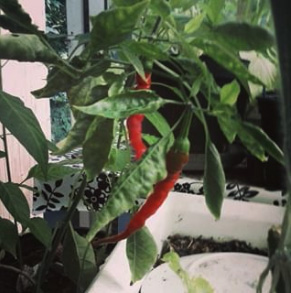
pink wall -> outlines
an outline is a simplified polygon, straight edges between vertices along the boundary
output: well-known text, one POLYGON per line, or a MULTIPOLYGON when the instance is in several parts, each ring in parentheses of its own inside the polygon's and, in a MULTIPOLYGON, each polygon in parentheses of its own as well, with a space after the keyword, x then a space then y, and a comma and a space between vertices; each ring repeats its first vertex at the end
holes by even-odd
MULTIPOLYGON (((38 118, 44 132, 49 139, 50 137, 50 121, 49 100, 47 99, 36 100, 30 93, 31 91, 42 87, 45 83, 45 79, 47 70, 42 64, 32 63, 22 63, 10 61, 2 68, 2 76, 3 90, 22 99, 27 107, 31 108, 38 118)), ((12 175, 12 180, 15 182, 21 182, 26 176, 28 171, 35 163, 27 153, 25 150, 12 136, 8 135, 9 153, 12 175)), ((25 10, 30 13, 34 23, 40 28, 44 30, 45 24, 45 13, 44 0, 19 0, 25 10)), ((4 159, 0 159, 0 180, 3 181, 7 180, 5 168, 4 159)), ((25 191, 25 194, 31 205, 32 203, 32 193, 25 191)), ((8 216, 4 209, 0 207, 0 215, 4 216, 8 216)), ((2 141, 0 141, 0 150, 3 150, 2 141)), ((8 32, 2 30, 1 33, 4 34, 8 32)), ((1 135, 2 127, 1 125, 0 133, 1 135)), ((3 60, 2 65, 5 63, 3 60)))

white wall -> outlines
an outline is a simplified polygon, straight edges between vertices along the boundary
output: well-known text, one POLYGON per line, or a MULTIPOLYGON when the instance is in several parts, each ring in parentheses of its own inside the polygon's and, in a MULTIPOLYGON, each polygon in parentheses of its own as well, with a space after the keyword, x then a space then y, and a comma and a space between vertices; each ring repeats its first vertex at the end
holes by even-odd
MULTIPOLYGON (((49 99, 44 99, 36 100, 30 93, 31 91, 42 87, 45 83, 46 74, 47 72, 46 67, 38 63, 23 63, 11 61, 5 64, 5 61, 2 61, 2 65, 6 64, 2 69, 2 78, 3 90, 22 99, 26 106, 31 108, 38 118, 44 132, 49 139, 50 137, 50 118, 49 99)), ((9 155, 12 174, 12 180, 15 182, 21 182, 26 176, 28 171, 35 163, 22 146, 10 135, 8 135, 9 155)), ((19 0, 25 10, 30 13, 34 23, 41 29, 45 29, 45 11, 44 0, 19 0)), ((0 159, 0 180, 5 182, 7 177, 4 159, 0 159)), ((31 207, 32 203, 32 193, 24 190, 31 207)), ((0 216, 8 216, 3 207, 0 206, 0 216)), ((0 150, 3 150, 2 140, 0 140, 0 150)), ((2 30, 1 33, 4 34, 9 33, 2 30)), ((0 136, 2 131, 2 124, 0 130, 0 136)))
MULTIPOLYGON (((80 34, 84 33, 84 21, 83 4, 83 0, 67 0, 66 2, 67 20, 67 25, 68 35, 74 36, 80 34)), ((93 16, 99 13, 104 10, 105 7, 104 0, 89 0, 89 16, 93 16)), ((69 46, 69 51, 70 51, 76 46, 77 42, 72 40, 69 46)))

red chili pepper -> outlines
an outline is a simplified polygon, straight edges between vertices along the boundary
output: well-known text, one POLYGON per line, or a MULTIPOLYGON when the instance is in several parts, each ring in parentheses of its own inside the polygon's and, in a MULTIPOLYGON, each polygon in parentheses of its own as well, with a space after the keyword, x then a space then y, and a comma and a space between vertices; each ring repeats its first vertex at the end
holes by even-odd
POLYGON ((166 178, 156 184, 153 192, 147 199, 140 209, 134 215, 131 219, 126 229, 122 232, 116 235, 110 236, 93 242, 93 246, 107 243, 111 243, 119 241, 124 239, 128 237, 133 233, 144 226, 147 219, 153 215, 159 208, 167 198, 168 194, 173 188, 180 175, 180 173, 183 167, 187 162, 189 157, 187 153, 176 152, 172 149, 168 152, 166 160, 167 166, 167 170, 168 174, 166 178))
MULTIPOLYGON (((142 138, 142 123, 144 118, 144 114, 137 114, 130 116, 127 120, 127 125, 130 143, 135 153, 135 160, 138 160, 146 150, 147 148, 145 144, 143 143, 142 138)), ((151 74, 149 73, 145 73, 145 80, 140 76, 137 73, 136 78, 136 85, 135 89, 149 89, 151 85, 151 74)))
POLYGON ((133 233, 144 226, 147 219, 153 215, 159 208, 167 198, 168 194, 173 188, 175 183, 179 177, 183 167, 188 161, 189 155, 190 143, 188 139, 188 134, 190 125, 192 118, 192 113, 188 111, 183 120, 181 131, 179 137, 176 139, 174 144, 171 148, 166 157, 166 161, 167 177, 155 185, 153 193, 150 195, 140 209, 134 214, 125 230, 119 234, 103 238, 98 240, 93 243, 94 246, 97 245, 116 242, 124 239, 128 237, 133 233))

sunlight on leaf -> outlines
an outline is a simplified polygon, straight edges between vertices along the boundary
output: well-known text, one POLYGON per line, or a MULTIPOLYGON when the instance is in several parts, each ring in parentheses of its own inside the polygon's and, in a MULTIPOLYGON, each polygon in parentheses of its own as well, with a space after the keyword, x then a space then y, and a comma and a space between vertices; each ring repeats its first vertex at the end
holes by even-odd
POLYGON ((214 290, 210 284, 207 280, 201 277, 191 277, 187 271, 183 269, 180 263, 180 259, 178 254, 176 252, 172 251, 167 253, 163 256, 162 260, 168 263, 170 268, 178 275, 187 290, 187 293, 214 293, 214 290))
POLYGON ((239 83, 235 80, 230 83, 223 85, 220 92, 220 99, 221 103, 226 104, 232 106, 236 103, 240 92, 240 87, 239 83))

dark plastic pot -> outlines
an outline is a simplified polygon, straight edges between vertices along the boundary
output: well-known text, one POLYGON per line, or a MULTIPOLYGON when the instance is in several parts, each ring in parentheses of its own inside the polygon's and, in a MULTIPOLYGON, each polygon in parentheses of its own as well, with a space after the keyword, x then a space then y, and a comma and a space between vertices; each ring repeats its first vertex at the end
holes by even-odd
MULTIPOLYGON (((204 165, 205 135, 203 127, 200 121, 194 116, 190 130, 191 154, 190 161, 187 167, 194 170, 202 170, 204 165)), ((235 159, 233 163, 231 158, 234 153, 223 134, 215 117, 207 116, 207 121, 208 127, 212 141, 216 146, 219 152, 224 155, 224 162, 227 162, 227 167, 240 162, 237 162, 242 160, 241 152, 238 159, 236 146, 235 159), (230 156, 228 159, 228 153, 230 156)), ((217 84, 221 86, 231 82, 234 78, 234 75, 222 67, 212 59, 206 56, 202 56, 200 60, 204 61, 208 68, 212 73, 217 84)), ((166 119, 171 126, 176 122, 179 116, 183 112, 183 108, 176 105, 167 105, 159 110, 159 111, 166 119)), ((173 87, 179 87, 178 83, 167 77, 160 75, 161 71, 157 68, 154 68, 152 79, 153 83, 162 83, 167 84, 173 87)), ((159 85, 153 84, 152 89, 165 99, 180 100, 171 90, 159 85)), ((248 94, 241 85, 241 92, 238 99, 237 107, 239 113, 243 118, 248 101, 248 94)), ((145 121, 144 126, 144 133, 157 134, 156 130, 151 125, 145 121)), ((179 73, 177 69, 178 65, 173 65, 170 63, 164 63, 166 66, 179 73)), ((201 94, 197 94, 202 106, 206 106, 205 98, 201 94)))
MULTIPOLYGON (((261 126, 263 130, 267 133, 270 138, 278 144, 278 146, 282 148, 283 144, 283 132, 281 123, 280 106, 280 99, 277 93, 273 92, 268 92, 263 94, 257 98, 258 104, 258 108, 261 115, 261 126)), ((268 190, 283 190, 285 187, 285 172, 284 167, 271 157, 269 157, 268 161, 263 163, 251 157, 248 160, 248 167, 249 171, 250 179, 252 183, 261 185, 265 186, 268 190)))

